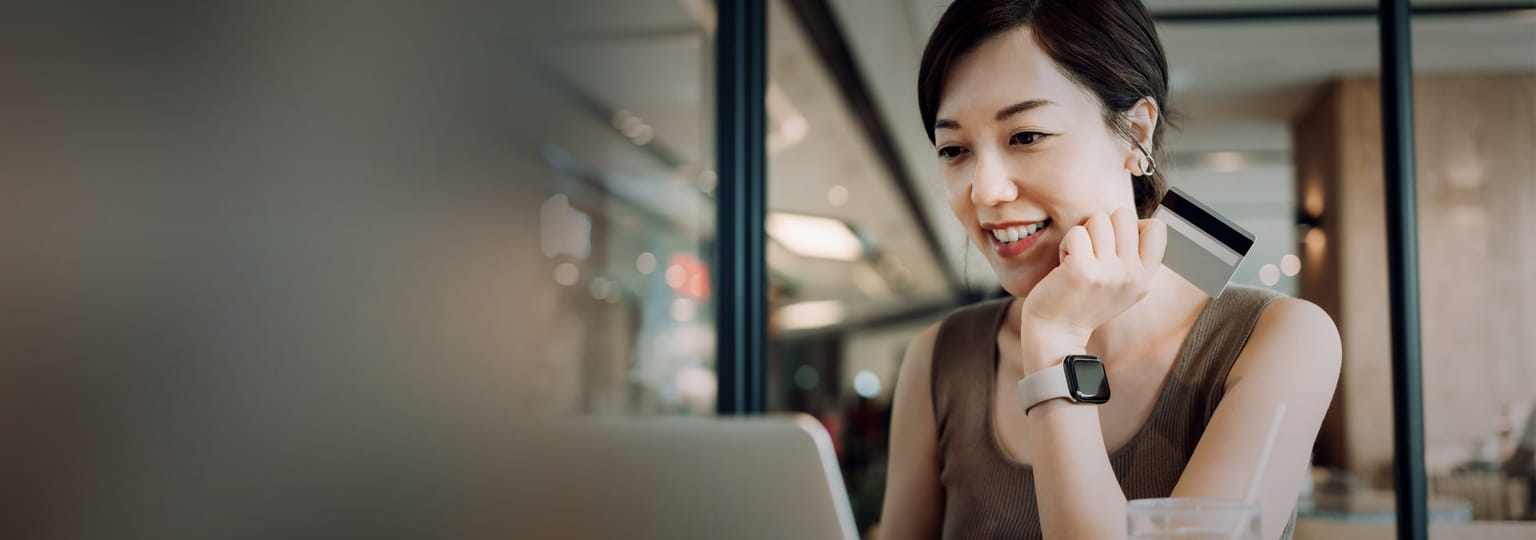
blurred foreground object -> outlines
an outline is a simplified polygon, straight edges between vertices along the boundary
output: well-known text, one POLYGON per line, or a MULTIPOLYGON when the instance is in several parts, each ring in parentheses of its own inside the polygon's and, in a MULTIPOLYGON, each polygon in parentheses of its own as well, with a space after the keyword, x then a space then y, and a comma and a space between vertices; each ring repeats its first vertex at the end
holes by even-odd
POLYGON ((813 417, 803 415, 709 419, 693 418, 572 418, 531 424, 524 428, 528 443, 510 457, 514 476, 502 485, 519 487, 511 503, 512 521, 523 527, 517 532, 531 538, 627 538, 638 539, 713 538, 754 539, 813 538, 857 539, 852 514, 828 433, 813 417))

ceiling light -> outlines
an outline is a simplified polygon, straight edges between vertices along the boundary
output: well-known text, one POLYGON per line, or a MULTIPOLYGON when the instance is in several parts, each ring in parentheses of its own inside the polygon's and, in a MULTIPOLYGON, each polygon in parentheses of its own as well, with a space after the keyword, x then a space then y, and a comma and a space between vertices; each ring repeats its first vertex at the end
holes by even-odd
POLYGON ((1247 158, 1243 153, 1237 152, 1212 152, 1206 155, 1206 165, 1210 168, 1220 172, 1234 172, 1239 171, 1247 167, 1247 158))
POLYGON ((675 289, 681 288, 686 284, 687 276, 687 270, 679 264, 672 264, 667 269, 665 273, 665 280, 668 285, 675 289))
MULTIPOLYGON (((1322 228, 1318 227, 1312 227, 1305 233, 1304 242, 1307 248, 1317 253, 1321 253, 1325 251, 1327 243, 1327 238, 1322 228)), ((1309 252, 1309 258, 1313 254, 1309 252)))
POLYGON ((848 261, 858 260, 863 254, 863 243, 846 223, 838 219, 777 212, 769 213, 766 224, 768 234, 790 251, 800 256, 848 261))
POLYGON ((626 133, 630 138, 634 144, 642 146, 646 145, 653 139, 654 133, 653 128, 647 124, 642 124, 633 131, 633 135, 629 135, 627 130, 626 133))
POLYGON ((783 329, 788 330, 816 328, 828 326, 841 322, 845 316, 844 307, 840 301, 810 301, 791 304, 782 307, 777 310, 775 318, 778 326, 783 329))
POLYGON ((575 284, 579 278, 579 270, 574 264, 566 262, 556 265, 554 269, 554 277, 557 283, 563 286, 570 286, 575 284))
POLYGON ((1306 184, 1303 207, 1307 215, 1313 218, 1317 218, 1321 216, 1325 207, 1324 195, 1319 180, 1311 179, 1306 184))
POLYGON ((834 185, 828 190, 827 199, 830 204, 835 207, 841 207, 847 203, 849 199, 849 192, 846 187, 839 185, 834 185))
POLYGON ((1260 269, 1259 273, 1261 282, 1267 286, 1273 286, 1278 283, 1280 276, 1279 269, 1273 264, 1264 264, 1260 269))
POLYGON ((859 396, 870 400, 880 394, 881 384, 878 376, 871 371, 867 370, 863 370, 855 375, 853 382, 855 391, 859 396))
POLYGON ((621 109, 617 111, 613 114, 612 121, 614 128, 622 130, 630 121, 633 117, 633 115, 630 111, 621 109))
POLYGON ((1286 254, 1281 258, 1280 269, 1285 276, 1294 276, 1299 273, 1301 266, 1301 262, 1298 256, 1294 254, 1286 254))
POLYGON ((570 255, 583 260, 590 254, 591 222, 589 216, 571 206, 569 199, 565 194, 555 194, 543 202, 540 207, 540 238, 541 250, 546 257, 553 258, 563 254, 570 255))
POLYGON ((677 371, 674 377, 674 384, 678 392, 687 398, 699 401, 708 401, 713 399, 718 389, 718 382, 715 374, 708 369, 696 366, 690 366, 677 371))
POLYGON ((643 252, 637 257, 636 264, 637 269, 641 274, 648 275, 654 271, 656 266, 656 259, 653 253, 647 252, 643 252))
POLYGON ((637 130, 647 124, 637 116, 627 116, 619 125, 619 129, 628 137, 634 137, 637 130))
POLYGON ((691 300, 684 298, 678 298, 673 301, 670 307, 670 314, 673 319, 678 322, 688 322, 692 320, 696 314, 697 307, 691 300))

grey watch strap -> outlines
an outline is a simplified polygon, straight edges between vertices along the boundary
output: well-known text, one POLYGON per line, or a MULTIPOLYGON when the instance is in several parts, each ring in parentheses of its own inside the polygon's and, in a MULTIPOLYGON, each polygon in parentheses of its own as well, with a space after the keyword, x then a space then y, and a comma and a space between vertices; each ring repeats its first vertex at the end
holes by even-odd
POLYGON ((1059 363, 1050 367, 1031 374, 1020 380, 1017 384, 1019 400, 1027 415, 1030 409, 1039 404, 1053 399, 1062 398, 1073 400, 1066 378, 1064 363, 1059 363))

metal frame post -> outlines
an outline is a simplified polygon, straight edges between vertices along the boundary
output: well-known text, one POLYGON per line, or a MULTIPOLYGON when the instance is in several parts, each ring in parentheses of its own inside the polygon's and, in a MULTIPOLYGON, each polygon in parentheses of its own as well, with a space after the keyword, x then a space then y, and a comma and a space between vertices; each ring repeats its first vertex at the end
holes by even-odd
POLYGON ((1380 0, 1378 12, 1381 64, 1381 90, 1387 245, 1391 320, 1394 447, 1394 472, 1396 493, 1397 535, 1400 540, 1424 540, 1427 535, 1426 481, 1425 477, 1419 303, 1413 104, 1409 0, 1380 0))
POLYGON ((766 212, 766 0, 724 0, 717 3, 716 61, 716 151, 717 155, 715 292, 717 347, 717 413, 724 415, 762 414, 766 408, 767 283, 765 222, 766 212))

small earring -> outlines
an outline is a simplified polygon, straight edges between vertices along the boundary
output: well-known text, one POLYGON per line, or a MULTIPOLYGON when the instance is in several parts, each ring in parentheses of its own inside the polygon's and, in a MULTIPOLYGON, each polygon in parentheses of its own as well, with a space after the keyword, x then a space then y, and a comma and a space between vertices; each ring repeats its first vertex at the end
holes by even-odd
POLYGON ((1138 161, 1138 167, 1142 172, 1138 176, 1150 176, 1154 174, 1155 166, 1155 160, 1145 148, 1145 147, 1139 144, 1138 145, 1142 151, 1142 155, 1138 161))

